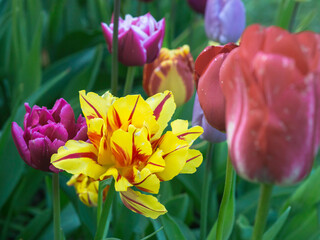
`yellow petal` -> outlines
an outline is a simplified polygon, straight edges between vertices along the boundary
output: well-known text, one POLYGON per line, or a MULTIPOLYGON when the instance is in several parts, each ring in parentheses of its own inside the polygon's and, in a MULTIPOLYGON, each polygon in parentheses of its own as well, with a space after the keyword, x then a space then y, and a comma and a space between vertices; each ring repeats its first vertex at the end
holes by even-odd
POLYGON ((117 129, 113 134, 111 138, 111 148, 112 153, 115 157, 116 165, 118 167, 124 167, 132 164, 132 150, 133 146, 132 138, 132 134, 121 129, 117 129))
POLYGON ((115 158, 112 154, 110 143, 106 136, 103 136, 100 141, 99 151, 98 158, 98 163, 108 168, 115 165, 115 158))
POLYGON ((149 97, 146 101, 150 106, 154 113, 154 115, 159 125, 159 129, 154 135, 151 140, 155 140, 159 139, 162 134, 163 130, 167 127, 167 125, 173 114, 176 108, 176 107, 172 93, 170 91, 166 91, 163 93, 159 93, 151 97, 149 97))
POLYGON ((171 132, 167 132, 163 137, 159 145, 158 146, 163 152, 163 156, 162 156, 165 162, 165 169, 161 172, 156 173, 159 178, 163 181, 167 181, 171 179, 180 173, 184 166, 186 162, 186 159, 189 145, 184 141, 179 139, 171 132))
POLYGON ((73 174, 78 174, 82 173, 83 174, 91 177, 97 180, 106 170, 105 168, 97 163, 97 157, 98 153, 96 149, 93 144, 81 141, 69 140, 66 145, 59 148, 57 154, 53 154, 51 158, 51 162, 56 168, 61 169, 73 174))
POLYGON ((104 127, 105 126, 104 121, 102 118, 92 118, 94 119, 90 119, 87 121, 88 133, 87 131, 88 137, 93 145, 98 149, 99 149, 100 143, 101 138, 103 137, 104 127))
POLYGON ((132 124, 137 128, 141 128, 147 125, 150 131, 154 132, 158 131, 158 124, 153 115, 153 112, 150 107, 143 98, 139 95, 129 95, 122 98, 117 99, 109 110, 107 115, 107 119, 108 131, 111 132, 121 128, 126 131, 129 125, 132 124))
POLYGON ((162 156, 163 151, 159 149, 157 149, 152 155, 149 159, 147 164, 145 168, 147 168, 151 171, 150 172, 154 173, 163 171, 165 168, 165 162, 162 156))
POLYGON ((84 90, 83 90, 79 92, 79 96, 81 108, 83 113, 87 120, 87 121, 94 118, 100 118, 105 119, 111 102, 110 99, 104 98, 93 92, 90 92, 86 94, 84 90))
POLYGON ((101 175, 100 180, 102 180, 111 176, 115 179, 115 190, 118 191, 127 191, 127 188, 132 186, 132 184, 123 176, 119 173, 117 169, 112 167, 113 168, 109 168, 108 170, 105 174, 101 175))
POLYGON ((133 191, 132 189, 128 188, 128 191, 124 192, 120 192, 120 195, 121 199, 125 206, 134 212, 138 213, 150 218, 155 219, 164 214, 167 212, 166 208, 161 204, 158 202, 157 198, 154 197, 150 195, 144 195, 137 191, 133 191))
POLYGON ((149 169, 145 168, 140 172, 140 171, 135 168, 134 169, 134 181, 132 184, 136 187, 142 191, 143 191, 156 194, 159 192, 160 185, 160 181, 155 174, 152 174, 149 169))
POLYGON ((188 128, 188 121, 186 120, 181 120, 180 119, 173 121, 171 124, 172 131, 174 135, 175 135, 180 139, 185 141, 191 146, 194 141, 203 133, 203 131, 202 127, 198 126, 195 126, 189 129, 188 128))
POLYGON ((188 153, 186 160, 186 164, 185 164, 183 169, 182 169, 181 173, 186 173, 190 174, 196 172, 197 166, 198 168, 201 164, 203 160, 203 157, 200 151, 194 149, 190 149, 189 148, 188 153))

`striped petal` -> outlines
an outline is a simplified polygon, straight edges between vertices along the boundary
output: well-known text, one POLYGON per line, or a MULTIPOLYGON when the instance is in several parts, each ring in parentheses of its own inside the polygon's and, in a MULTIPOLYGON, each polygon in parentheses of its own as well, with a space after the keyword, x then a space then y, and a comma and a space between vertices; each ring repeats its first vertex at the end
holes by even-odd
POLYGON ((123 191, 127 191, 128 187, 131 187, 132 185, 126 178, 119 173, 117 169, 112 167, 107 170, 105 174, 101 175, 100 180, 106 179, 107 178, 111 176, 115 179, 115 190, 119 192, 123 191))
POLYGON ((120 128, 126 131, 129 125, 132 124, 137 128, 141 128, 147 125, 151 132, 156 132, 158 129, 158 124, 153 115, 153 112, 150 107, 143 98, 139 95, 129 95, 119 99, 114 102, 112 106, 109 110, 107 115, 107 119, 108 131, 111 132, 116 130, 120 128))
POLYGON ((188 151, 188 144, 184 141, 179 139, 171 132, 167 132, 163 137, 159 145, 158 146, 163 152, 163 156, 162 156, 165 162, 165 169, 161 172, 156 173, 159 178, 163 181, 167 181, 171 179, 180 173, 184 166, 186 162, 186 159, 188 151))
POLYGON ((192 173, 196 172, 197 166, 198 168, 201 164, 203 160, 203 157, 200 151, 194 149, 190 149, 189 148, 188 153, 186 160, 186 163, 183 168, 181 172, 180 173, 192 174, 192 173))
POLYGON ((147 168, 151 171, 150 172, 154 173, 163 171, 165 168, 165 162, 163 158, 162 157, 162 153, 163 151, 159 149, 157 149, 149 159, 147 164, 145 168, 147 168))
POLYGON ((87 93, 83 90, 79 92, 79 96, 81 108, 84 115, 86 117, 87 121, 94 118, 100 118, 105 119, 109 108, 111 103, 112 103, 112 98, 110 95, 106 97, 102 97, 97 94, 93 92, 89 92, 87 93))
POLYGON ((93 144, 81 141, 69 140, 65 145, 59 148, 57 154, 53 154, 51 158, 51 162, 56 168, 61 169, 73 174, 83 174, 91 177, 97 180, 107 169, 97 163, 97 157, 98 153, 96 149, 93 144))
POLYGON ((87 126, 88 130, 87 134, 89 139, 91 142, 95 147, 95 148, 99 149, 101 139, 103 135, 104 127, 104 120, 101 118, 95 118, 87 120, 87 126))
POLYGON ((120 192, 120 196, 122 201, 126 207, 136 213, 138 213, 150 218, 155 219, 164 214, 167 212, 166 208, 161 204, 158 202, 157 198, 154 197, 150 195, 144 195, 137 191, 133 191, 133 190, 129 188, 128 191, 124 192, 120 192))
POLYGON ((203 131, 202 127, 198 126, 193 127, 189 129, 188 128, 188 121, 186 120, 181 120, 180 119, 173 121, 171 124, 173 134, 177 136, 180 139, 185 141, 191 146, 194 141, 203 133, 203 131))
POLYGON ((132 184, 136 187, 142 191, 148 192, 150 193, 157 194, 159 191, 160 185, 160 181, 156 175, 151 173, 149 169, 145 168, 140 172, 140 171, 135 168, 134 169, 134 181, 132 184))
POLYGON ((176 108, 176 104, 175 104, 173 95, 170 91, 166 91, 163 93, 159 93, 153 96, 149 97, 146 101, 150 106, 153 111, 153 113, 159 125, 159 129, 154 136, 153 136, 151 140, 155 140, 159 139, 167 125, 173 114, 176 108))

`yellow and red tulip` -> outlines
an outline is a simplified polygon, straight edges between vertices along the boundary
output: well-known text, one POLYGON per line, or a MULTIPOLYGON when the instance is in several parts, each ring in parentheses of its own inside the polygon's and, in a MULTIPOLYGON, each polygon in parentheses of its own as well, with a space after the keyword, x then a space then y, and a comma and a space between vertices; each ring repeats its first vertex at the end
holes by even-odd
POLYGON ((112 176, 115 180, 115 188, 119 193, 124 204, 133 211, 155 219, 160 215, 166 213, 166 209, 155 197, 132 190, 131 187, 153 194, 159 193, 160 181, 166 181, 172 179, 180 173, 193 173, 202 161, 202 154, 197 150, 189 149, 194 140, 200 136, 203 131, 201 127, 197 126, 188 129, 188 121, 176 120, 171 123, 172 131, 163 132, 175 110, 175 105, 172 93, 167 91, 155 95, 145 100, 139 95, 131 95, 121 98, 116 98, 108 92, 102 96, 90 92, 80 91, 80 102, 82 110, 87 122, 89 142, 71 140, 67 142, 65 146, 59 148, 58 153, 53 155, 51 161, 54 166, 73 174, 83 174, 96 180, 102 180, 112 176))
POLYGON ((185 45, 183 47, 176 49, 170 50, 166 48, 162 48, 158 57, 155 61, 151 63, 144 66, 143 79, 143 87, 147 94, 150 96, 163 91, 168 90, 173 92, 177 106, 179 106, 183 104, 189 100, 193 94, 194 88, 193 74, 194 68, 194 62, 192 56, 190 52, 189 46, 185 45))
MULTIPOLYGON (((71 178, 67 183, 68 186, 74 186, 77 194, 79 198, 82 202, 88 206, 97 206, 98 201, 98 197, 99 181, 93 179, 83 174, 76 174, 71 177, 71 178)), ((107 186, 103 191, 103 199, 105 199, 106 195, 107 195, 109 186, 107 186)))

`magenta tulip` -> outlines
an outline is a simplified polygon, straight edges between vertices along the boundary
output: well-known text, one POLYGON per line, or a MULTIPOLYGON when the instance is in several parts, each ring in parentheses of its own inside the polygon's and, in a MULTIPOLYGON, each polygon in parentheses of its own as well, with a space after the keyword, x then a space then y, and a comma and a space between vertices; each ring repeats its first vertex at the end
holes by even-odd
POLYGON ((87 128, 85 118, 80 115, 76 124, 73 110, 69 104, 63 99, 58 99, 51 110, 44 107, 35 106, 31 109, 28 103, 25 103, 26 113, 24 117, 24 130, 15 122, 12 123, 12 129, 11 129, 14 142, 22 159, 33 168, 45 171, 59 172, 50 162, 51 155, 57 152, 58 148, 64 145, 66 141, 70 139, 79 140, 87 140, 87 128))
POLYGON ((271 27, 265 28, 258 25, 252 25, 246 29, 242 37, 240 47, 231 52, 221 67, 220 78, 223 82, 222 87, 226 100, 226 116, 227 138, 231 159, 238 174, 249 180, 270 184, 286 185, 295 183, 303 179, 311 170, 314 158, 319 146, 320 126, 320 35, 310 32, 304 32, 296 34, 292 34, 278 27, 271 27))
MULTIPOLYGON (((151 63, 158 55, 161 48, 165 31, 165 20, 163 19, 158 22, 154 19, 150 13, 144 15, 139 17, 133 17, 130 15, 126 15, 124 20, 119 18, 118 47, 118 55, 119 61, 125 65, 130 66, 141 66, 147 63, 151 63)), ((101 23, 102 28, 104 36, 108 46, 109 51, 112 52, 113 19, 109 27, 106 23, 101 23)))
POLYGON ((188 0, 188 3, 192 9, 199 13, 204 14, 205 12, 207 0, 188 0))
POLYGON ((199 101, 202 108, 204 112, 205 117, 210 125, 215 128, 221 131, 225 132, 225 100, 220 85, 220 80, 219 75, 221 66, 226 57, 237 45, 233 44, 228 44, 224 46, 210 46, 204 49, 200 54, 196 60, 195 65, 195 74, 197 86, 197 92, 199 97, 199 101))

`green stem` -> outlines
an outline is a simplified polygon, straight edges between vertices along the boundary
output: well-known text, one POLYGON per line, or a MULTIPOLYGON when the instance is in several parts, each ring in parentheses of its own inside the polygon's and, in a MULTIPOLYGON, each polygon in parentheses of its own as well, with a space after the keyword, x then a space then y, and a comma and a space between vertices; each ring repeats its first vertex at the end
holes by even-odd
POLYGON ((269 204, 271 196, 272 190, 273 185, 261 184, 259 201, 256 214, 254 227, 253 231, 252 240, 261 240, 264 232, 264 228, 265 228, 267 218, 269 209, 269 204))
POLYGON ((176 9, 175 5, 176 5, 175 1, 171 1, 170 19, 170 26, 169 39, 168 44, 169 48, 172 48, 172 43, 174 38, 175 30, 175 15, 176 9))
POLYGON ((59 179, 59 174, 57 173, 53 173, 52 179, 53 193, 53 210, 54 228, 54 239, 56 240, 60 240, 61 235, 60 218, 60 198, 59 179))
POLYGON ((104 240, 107 235, 109 227, 108 220, 108 216, 109 218, 110 211, 114 197, 115 193, 114 180, 113 178, 112 181, 108 190, 108 192, 102 211, 99 221, 97 231, 94 240, 104 240))
POLYGON ((126 79, 125 83, 123 96, 125 96, 131 93, 132 91, 133 84, 134 80, 135 71, 136 67, 132 66, 130 67, 128 67, 126 79))
POLYGON ((291 33, 293 30, 295 19, 298 11, 299 3, 300 2, 295 2, 291 17, 288 28, 288 29, 291 33))
POLYGON ((104 185, 102 181, 99 181, 98 194, 97 212, 97 224, 99 224, 102 211, 103 199, 103 195, 104 185))
POLYGON ((112 51, 112 71, 111 86, 111 90, 113 95, 117 95, 118 75, 118 28, 119 24, 120 8, 120 0, 114 0, 114 5, 113 28, 113 32, 112 51))
POLYGON ((229 155, 228 155, 226 167, 226 173, 224 189, 223 195, 218 215, 217 230, 216 235, 216 239, 218 240, 222 240, 223 238, 224 221, 226 216, 227 208, 226 210, 227 203, 229 200, 232 193, 232 187, 233 183, 234 173, 229 155))
POLYGON ((200 230, 200 239, 205 239, 207 234, 207 220, 208 206, 209 194, 209 190, 211 179, 211 174, 210 176, 211 170, 211 164, 214 146, 214 144, 213 143, 209 143, 207 149, 207 154, 205 166, 205 171, 202 188, 201 203, 201 209, 200 230))

